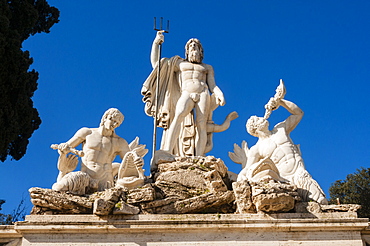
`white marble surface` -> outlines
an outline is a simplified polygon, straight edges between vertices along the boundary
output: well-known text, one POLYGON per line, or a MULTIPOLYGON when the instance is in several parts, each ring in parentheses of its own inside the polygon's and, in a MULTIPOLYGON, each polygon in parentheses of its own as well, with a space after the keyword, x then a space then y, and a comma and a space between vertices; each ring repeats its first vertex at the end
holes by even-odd
POLYGON ((126 178, 140 180, 143 184, 144 177, 142 168, 144 164, 142 158, 147 152, 144 145, 139 145, 139 139, 137 138, 129 144, 122 138, 115 133, 115 129, 120 126, 124 119, 123 115, 117 108, 110 108, 104 114, 98 128, 92 128, 84 127, 77 131, 73 137, 66 142, 58 145, 52 145, 52 148, 57 149, 60 155, 58 162, 59 175, 56 182, 53 186, 54 190, 68 191, 75 194, 82 195, 90 189, 90 191, 102 191, 115 185, 114 176, 120 173, 119 182, 126 178), (81 172, 71 172, 76 168, 78 161, 77 156, 73 155, 66 155, 71 152, 78 155, 81 157, 81 172), (114 159, 118 156, 123 159, 123 163, 113 163, 114 159), (78 151, 74 149, 82 143, 82 151, 78 151), (124 157, 127 155, 134 156, 134 158, 124 157))
POLYGON ((300 122, 303 116, 303 111, 294 103, 283 98, 286 92, 282 79, 274 97, 270 98, 269 102, 265 106, 266 110, 265 117, 251 116, 248 120, 246 126, 248 133, 253 136, 258 137, 257 143, 249 149, 245 143, 240 147, 236 146, 234 150, 235 154, 229 154, 230 158, 236 162, 242 164, 243 168, 238 177, 238 181, 245 180, 253 180, 256 171, 263 166, 267 166, 264 160, 268 160, 270 166, 276 166, 277 170, 270 168, 272 176, 275 180, 284 179, 297 186, 299 194, 304 201, 316 201, 322 204, 327 204, 327 200, 324 193, 318 184, 306 170, 299 146, 294 144, 290 136, 290 134, 300 122), (280 107, 284 107, 291 115, 288 118, 274 126, 270 132, 269 128, 269 123, 267 119, 270 115, 272 111, 276 110, 280 107))
POLYGON ((219 106, 225 105, 225 99, 222 92, 215 82, 213 66, 202 62, 203 56, 203 48, 199 40, 195 38, 190 39, 186 44, 185 48, 186 50, 185 59, 176 56, 169 59, 163 58, 159 64, 160 55, 160 46, 164 41, 164 35, 160 30, 153 41, 151 55, 151 60, 153 71, 143 85, 142 92, 146 106, 145 112, 151 116, 157 115, 159 126, 164 128, 161 146, 161 150, 165 151, 172 154, 182 156, 202 156, 213 148, 212 139, 212 133, 223 131, 227 129, 231 121, 237 117, 237 113, 231 113, 221 126, 215 124, 212 120, 212 113, 219 106), (160 65, 159 93, 156 92, 158 73, 158 64, 160 65), (156 93, 158 97, 158 103, 155 97, 156 93), (158 106, 158 113, 155 112, 158 106))

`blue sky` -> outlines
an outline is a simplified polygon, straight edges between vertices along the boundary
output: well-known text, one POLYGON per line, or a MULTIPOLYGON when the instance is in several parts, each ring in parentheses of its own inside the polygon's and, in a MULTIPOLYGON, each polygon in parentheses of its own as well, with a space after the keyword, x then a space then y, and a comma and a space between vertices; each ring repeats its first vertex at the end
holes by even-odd
MULTIPOLYGON (((58 173, 56 165, 58 156, 57 151, 50 149, 50 144, 65 142, 81 127, 98 127, 103 112, 112 106, 120 109, 125 116, 125 121, 117 130, 118 134, 130 142, 137 136, 151 150, 145 159, 147 171, 151 154, 153 123, 152 118, 145 115, 140 93, 142 84, 151 71, 149 56, 152 41, 155 35, 153 28, 153 18, 162 16, 171 21, 170 33, 166 34, 162 56, 184 55, 184 45, 189 38, 195 37, 201 40, 205 51, 204 62, 213 65, 217 85, 223 90, 227 104, 214 112, 214 121, 219 124, 230 111, 237 111, 240 117, 233 122, 229 130, 214 135, 214 149, 209 154, 223 159, 229 170, 238 173, 242 167, 229 159, 228 152, 233 150, 233 144, 246 140, 251 147, 257 140, 245 131, 245 122, 252 115, 263 116, 265 103, 273 96, 281 78, 285 81, 287 93, 285 98, 295 102, 306 114, 291 136, 295 144, 300 144, 306 168, 319 183, 328 196, 329 185, 362 167, 369 167, 370 157, 368 146, 369 133, 370 51, 370 2, 365 0, 349 1, 299 1, 295 0, 271 1, 255 0, 186 2, 182 1, 93 1, 89 0, 69 1, 50 1, 50 5, 57 7, 61 11, 60 22, 54 26, 49 34, 39 34, 28 39, 24 45, 34 59, 32 67, 40 73, 39 85, 33 99, 43 121, 40 127, 32 136, 26 155, 19 161, 8 160, 0 166, 2 177, 0 181, 0 198, 6 200, 2 212, 10 213, 24 196, 27 200, 28 212, 31 208, 28 192, 29 187, 50 188, 55 181, 58 173)), ((270 116, 271 126, 285 119, 289 114, 281 107, 270 116)))

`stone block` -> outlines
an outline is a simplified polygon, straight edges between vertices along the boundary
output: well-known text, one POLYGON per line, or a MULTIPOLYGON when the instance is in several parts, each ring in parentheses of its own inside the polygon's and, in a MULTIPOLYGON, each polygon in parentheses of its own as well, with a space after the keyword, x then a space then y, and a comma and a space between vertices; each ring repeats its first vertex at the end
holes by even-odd
POLYGON ((127 195, 127 203, 132 204, 151 201, 155 200, 155 196, 156 194, 155 189, 150 185, 145 186, 147 187, 138 188, 130 190, 127 195))
POLYGON ((240 182, 236 182, 232 183, 232 185, 235 197, 235 201, 237 206, 237 212, 241 214, 246 213, 255 213, 256 211, 255 205, 253 204, 252 200, 251 187, 247 181, 238 181, 240 182))
POLYGON ((318 213, 322 212, 321 205, 316 202, 297 202, 295 205, 295 212, 300 213, 318 213))
POLYGON ((127 215, 134 215, 139 213, 140 211, 140 209, 138 207, 128 204, 123 201, 119 201, 114 207, 113 210, 113 214, 116 215, 124 214, 127 215))

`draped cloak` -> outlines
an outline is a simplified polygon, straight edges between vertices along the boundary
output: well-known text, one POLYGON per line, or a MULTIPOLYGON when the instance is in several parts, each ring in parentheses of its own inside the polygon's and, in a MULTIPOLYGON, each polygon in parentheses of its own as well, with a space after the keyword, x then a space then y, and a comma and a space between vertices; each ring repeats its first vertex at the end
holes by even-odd
MULTIPOLYGON (((181 77, 180 72, 175 72, 175 66, 178 62, 183 60, 180 56, 175 56, 171 58, 162 58, 160 64, 160 69, 159 92, 158 99, 157 126, 163 128, 161 147, 162 148, 168 132, 167 131, 171 124, 175 114, 177 102, 181 95, 181 77)), ((195 139, 198 133, 195 124, 193 109, 185 118, 181 124, 181 128, 180 133, 172 154, 182 156, 195 156, 195 139)), ((141 92, 143 96, 143 101, 145 104, 145 113, 149 116, 155 117, 154 115, 156 104, 155 99, 158 68, 158 64, 157 64, 144 83, 141 92)), ((212 138, 207 138, 207 145, 211 144, 212 138)))

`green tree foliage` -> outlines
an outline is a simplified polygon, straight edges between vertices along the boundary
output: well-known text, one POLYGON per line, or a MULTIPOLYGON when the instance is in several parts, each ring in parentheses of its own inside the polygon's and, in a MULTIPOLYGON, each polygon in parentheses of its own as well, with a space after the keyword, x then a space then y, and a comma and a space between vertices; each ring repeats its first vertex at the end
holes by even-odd
MULTIPOLYGON (((7 225, 11 224, 12 220, 12 218, 10 214, 4 214, 0 213, 0 225, 7 225)), ((0 200, 0 211, 2 210, 1 205, 5 203, 5 200, 0 200)))
POLYGON ((34 70, 29 71, 29 68, 33 61, 28 51, 22 51, 22 44, 29 36, 44 32, 48 33, 51 27, 58 22, 59 14, 59 10, 54 7, 49 6, 46 0, 0 0, 0 107, 0 161, 5 161, 8 155, 17 160, 21 159, 25 154, 29 140, 28 140, 41 123, 38 112, 33 106, 32 96, 37 88, 38 73, 34 70))
POLYGON ((370 218, 370 168, 363 168, 357 169, 356 173, 347 175, 346 180, 338 180, 332 184, 329 189, 330 197, 330 203, 337 203, 337 199, 339 198, 339 201, 344 204, 360 204, 362 207, 358 212, 359 217, 365 217, 370 218))
MULTIPOLYGON (((0 213, 0 225, 10 225, 17 221, 24 220, 26 212, 25 213, 26 208, 24 204, 25 200, 23 197, 22 199, 18 206, 13 210, 12 214, 4 214, 0 213)), ((0 199, 0 212, 2 209, 2 204, 6 203, 5 202, 5 200, 0 199)))

